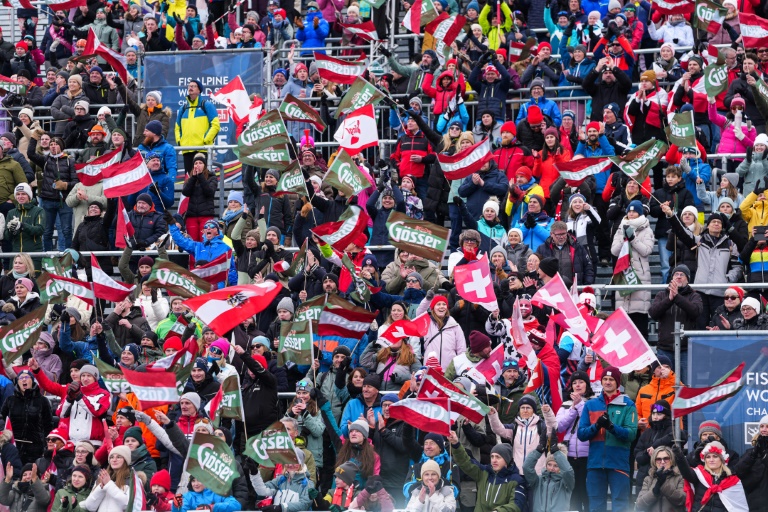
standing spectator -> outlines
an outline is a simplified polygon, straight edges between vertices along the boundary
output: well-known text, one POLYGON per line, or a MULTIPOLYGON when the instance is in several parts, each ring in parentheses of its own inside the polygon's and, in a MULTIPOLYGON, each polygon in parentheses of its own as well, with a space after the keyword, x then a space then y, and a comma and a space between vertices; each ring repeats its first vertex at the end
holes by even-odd
POLYGON ((45 224, 44 215, 44 209, 32 202, 33 195, 30 185, 21 182, 16 188, 14 197, 18 206, 12 209, 6 214, 4 239, 10 239, 13 250, 20 252, 41 252, 43 248, 44 228, 45 224))
MULTIPOLYGON (((177 156, 175 148, 166 139, 163 133, 167 132, 168 127, 163 125, 162 120, 156 119, 150 119, 146 124, 142 132, 137 132, 137 137, 141 137, 137 148, 145 155, 151 151, 160 154, 162 157, 163 168, 170 178, 175 181, 177 178, 177 156)), ((194 166, 194 165, 188 170, 188 174, 194 166)), ((194 164, 194 155, 191 160, 194 164)), ((153 94, 149 92, 148 97, 153 94)), ((170 110, 167 115, 170 116, 170 110)))
MULTIPOLYGON (((674 335, 676 322, 680 323, 683 329, 693 329, 697 324, 699 318, 702 314, 703 308, 701 296, 689 286, 690 271, 686 265, 678 265, 672 270, 670 282, 668 288, 657 293, 648 311, 650 317, 659 322, 657 353, 674 361, 675 339, 674 335)), ((679 374, 683 382, 687 382, 687 354, 683 354, 681 358, 681 368, 672 367, 673 371, 679 374)), ((687 340, 683 339, 681 343, 681 351, 687 353, 687 340)))
POLYGON ((693 497, 688 496, 692 501, 692 510, 701 510, 707 504, 711 510, 728 510, 727 502, 733 510, 750 510, 747 504, 747 499, 741 482, 737 476, 732 474, 731 469, 726 465, 730 458, 722 442, 714 441, 705 446, 701 453, 702 465, 692 468, 676 444, 673 448, 673 452, 678 462, 681 475, 693 489, 693 497), (729 491, 726 498, 725 491, 729 491))
MULTIPOLYGON (((17 374, 14 394, 5 400, 0 411, 3 421, 10 419, 11 427, 15 437, 19 456, 23 464, 34 463, 43 453, 45 446, 45 437, 53 428, 53 421, 50 403, 47 398, 43 396, 31 370, 22 370, 17 374)), ((11 461, 2 461, 7 463, 11 461)))
MULTIPOLYGON (((203 87, 199 80, 193 79, 188 83, 186 100, 177 113, 175 129, 175 141, 182 146, 206 146, 211 145, 215 142, 220 129, 220 124, 215 104, 208 98, 202 95, 203 87)), ((193 150, 182 151, 184 162, 184 169, 188 174, 194 167, 194 158, 199 152, 207 156, 207 151, 193 150)))
MULTIPOLYGON (((536 78, 531 81, 530 89, 530 94, 531 98, 528 102, 521 105, 516 121, 519 123, 523 120, 529 117, 530 107, 537 106, 540 110, 542 115, 546 116, 548 121, 547 125, 554 125, 559 128, 562 121, 560 112, 557 103, 545 97, 546 90, 544 80, 540 78, 536 78)), ((535 121, 528 120, 535 125, 535 121)), ((539 147, 531 149, 541 149, 541 145, 539 147)))
POLYGON ((550 236, 541 244, 537 247, 536 252, 541 259, 553 257, 559 260, 559 273, 568 287, 578 275, 578 282, 586 285, 594 284, 595 273, 587 249, 577 241, 574 236, 569 234, 567 224, 562 221, 555 221, 550 228, 550 236))
POLYGON ((755 54, 750 52, 745 55, 742 62, 742 73, 736 78, 731 81, 723 103, 724 107, 729 110, 733 100, 738 94, 745 102, 745 108, 744 113, 748 119, 750 119, 758 134, 763 134, 765 130, 766 121, 757 103, 757 99, 753 92, 758 79, 762 79, 763 73, 757 66, 757 58, 755 54))
POLYGON ((480 59, 473 69, 468 79, 468 84, 478 93, 478 104, 476 108, 477 113, 487 110, 493 113, 495 119, 505 121, 505 101, 510 85, 510 75, 499 59, 498 55, 489 49, 480 59))
POLYGON ((651 38, 656 41, 662 40, 671 42, 678 46, 689 47, 694 45, 694 35, 691 26, 686 23, 685 17, 681 14, 675 14, 669 15, 666 21, 662 21, 662 15, 658 10, 654 10, 648 26, 648 31, 651 38))
POLYGON ((592 98, 592 107, 590 121, 601 121, 605 106, 614 103, 618 105, 620 111, 624 112, 624 107, 627 102, 627 95, 632 88, 632 82, 629 76, 620 69, 615 61, 608 58, 601 58, 596 65, 585 77, 582 83, 583 88, 592 98))
POLYGON ((67 80, 66 88, 62 88, 52 101, 51 108, 51 114, 56 124, 54 135, 60 136, 64 134, 64 130, 68 121, 72 119, 76 116, 75 107, 76 103, 83 101, 87 104, 88 101, 82 87, 82 78, 79 74, 73 73, 67 80))
POLYGON ((464 178, 458 192, 459 196, 466 198, 466 205, 470 215, 475 219, 481 218, 483 208, 485 204, 491 196, 503 197, 507 190, 507 182, 505 176, 498 168, 495 161, 492 160, 482 166, 480 171, 464 178))
POLYGON ((768 155, 768 135, 761 133, 756 136, 752 147, 746 149, 746 158, 738 166, 736 170, 739 176, 743 177, 742 191, 747 192, 756 188, 759 181, 763 178, 768 177, 768 160, 765 159, 768 155))
POLYGON ((570 64, 564 60, 562 64, 557 60, 551 57, 552 51, 552 45, 548 42, 541 42, 538 46, 538 51, 526 69, 521 78, 521 85, 531 84, 533 88, 533 80, 538 79, 542 80, 541 88, 559 86, 563 73, 563 66, 570 64))
POLYGON ((619 391, 618 386, 621 379, 621 373, 616 367, 608 366, 603 371, 601 377, 602 393, 586 402, 578 430, 578 440, 590 442, 588 462, 587 487, 591 510, 604 510, 609 486, 612 505, 616 510, 623 510, 627 507, 630 490, 630 456, 629 449, 637 429, 637 411, 633 402, 619 391))
POLYGON ((295 34, 296 39, 300 41, 302 46, 301 56, 311 56, 315 50, 318 53, 325 54, 325 39, 328 37, 330 30, 329 22, 324 19, 324 15, 319 9, 317 1, 310 1, 306 7, 306 16, 303 20, 298 17, 293 21, 298 29, 295 34), (302 48, 308 48, 311 50, 305 50, 302 48))
POLYGON ((186 231, 194 241, 201 241, 204 224, 216 217, 216 208, 214 199, 218 186, 218 177, 207 168, 205 155, 197 154, 194 160, 193 167, 184 183, 182 194, 188 198, 188 209, 185 216, 186 231))
POLYGON ((145 131, 150 122, 156 120, 161 123, 161 128, 160 133, 152 134, 163 139, 167 136, 169 129, 170 118, 172 114, 171 109, 162 105, 162 95, 161 91, 154 90, 147 93, 145 97, 145 103, 139 105, 131 99, 128 100, 128 106, 131 112, 137 117, 135 135, 133 141, 133 145, 137 147, 144 142, 146 136, 145 131))

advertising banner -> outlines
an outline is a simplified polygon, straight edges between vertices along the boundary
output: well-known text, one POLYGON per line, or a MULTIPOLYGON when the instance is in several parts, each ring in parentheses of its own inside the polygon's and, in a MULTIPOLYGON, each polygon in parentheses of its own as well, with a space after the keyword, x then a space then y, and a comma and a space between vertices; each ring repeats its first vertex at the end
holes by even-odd
POLYGON ((724 436, 730 448, 741 454, 750 446, 753 435, 757 432, 760 420, 768 411, 768 342, 765 337, 745 335, 737 337, 733 336, 713 337, 688 337, 688 353, 683 352, 683 357, 688 356, 689 380, 686 384, 692 387, 711 387, 728 372, 745 362, 742 378, 743 386, 734 396, 703 408, 693 413, 690 420, 690 430, 695 433, 698 426, 705 420, 714 419, 720 422, 724 436))
MULTIPOLYGON (((240 75, 248 94, 257 93, 262 94, 263 56, 262 51, 251 51, 239 48, 236 52, 222 52, 185 54, 181 52, 170 55, 146 54, 144 68, 146 72, 144 92, 156 90, 162 92, 163 104, 173 111, 168 138, 169 143, 175 144, 174 131, 176 113, 186 99, 187 86, 191 80, 199 80, 203 86, 203 96, 209 97, 240 75)), ((225 182, 241 181, 241 164, 231 149, 216 149, 214 156, 215 162, 224 168, 225 182)), ((221 128, 214 145, 236 144, 236 126, 230 115, 226 106, 214 102, 218 111, 221 128)), ((178 184, 183 181, 183 163, 179 157, 179 171, 178 184)))

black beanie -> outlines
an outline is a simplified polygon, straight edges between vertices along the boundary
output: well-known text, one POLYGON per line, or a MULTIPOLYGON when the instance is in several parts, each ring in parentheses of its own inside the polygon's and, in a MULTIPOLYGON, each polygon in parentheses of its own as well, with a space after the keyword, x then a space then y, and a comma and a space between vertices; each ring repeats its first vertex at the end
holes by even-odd
POLYGON ((559 271, 559 262, 557 258, 552 257, 547 257, 540 261, 539 268, 545 274, 550 277, 554 277, 559 271))

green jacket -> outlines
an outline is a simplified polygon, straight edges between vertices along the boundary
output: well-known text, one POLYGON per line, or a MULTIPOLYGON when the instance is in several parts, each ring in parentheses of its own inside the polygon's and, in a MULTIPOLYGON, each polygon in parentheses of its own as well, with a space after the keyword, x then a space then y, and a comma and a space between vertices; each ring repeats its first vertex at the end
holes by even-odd
POLYGON ((79 491, 75 490, 70 483, 56 493, 51 511, 52 512, 60 512, 64 511, 69 512, 87 512, 83 504, 90 493, 91 486, 87 484, 81 489, 79 491), (65 496, 70 502, 73 497, 77 500, 77 505, 73 508, 70 504, 70 507, 66 509, 62 508, 61 499, 65 496))
POLYGON ((14 199, 14 191, 16 186, 21 183, 27 183, 27 179, 21 166, 11 156, 5 156, 0 159, 0 202, 6 202, 14 199))
POLYGON ((44 210, 40 207, 33 203, 28 203, 24 205, 18 205, 6 214, 6 226, 4 235, 6 240, 12 240, 12 247, 14 252, 39 252, 43 251, 43 237, 45 226, 45 217, 44 210), (21 222, 21 230, 14 235, 10 233, 8 226, 9 222, 14 218, 18 218, 21 222))
POLYGON ((505 21, 500 27, 491 25, 490 21, 491 15, 491 4, 487 3, 480 12, 478 22, 482 28, 483 34, 487 36, 489 49, 496 51, 502 46, 500 36, 511 31, 513 25, 512 16, 512 12, 508 4, 505 2, 501 4, 502 15, 505 21))
MULTIPOLYGON (((458 375, 456 368, 455 359, 451 361, 451 362, 445 372, 445 376, 449 381, 453 381, 458 375)), ((482 361, 481 357, 471 353, 469 347, 464 354, 469 361, 469 362, 473 363, 473 366, 482 361)))
POLYGON ((650 383, 652 376, 653 376, 651 372, 641 373, 634 371, 628 374, 622 374, 621 383, 624 389, 624 394, 628 396, 633 402, 637 402, 637 397, 640 389, 650 383))
POLYGON ((453 453, 455 461, 462 471, 477 483, 477 499, 474 512, 521 512, 527 509, 527 500, 525 483, 514 464, 495 473, 490 465, 483 465, 470 459, 463 445, 453 445, 453 453))
POLYGON ((539 512, 562 511, 570 510, 570 501, 572 492, 575 485, 575 474, 565 455, 560 451, 554 452, 554 457, 560 469, 560 473, 553 473, 543 469, 541 475, 536 474, 536 465, 541 456, 539 451, 534 450, 526 457, 523 467, 524 475, 528 484, 528 493, 533 505, 529 508, 530 512, 539 512))
MULTIPOLYGON (((175 313, 170 313, 167 318, 160 322, 155 330, 159 340, 164 340, 167 336, 171 329, 177 321, 177 317, 175 313)), ((195 318, 193 321, 197 326, 195 333, 196 338, 200 338, 202 335, 202 328, 201 324, 198 319, 195 318)), ((179 332, 179 338, 181 335, 179 332)))
POLYGON ((146 481, 150 482, 151 478, 157 471, 157 467, 155 462, 151 457, 148 452, 146 445, 143 444, 130 453, 132 461, 131 466, 135 471, 144 473, 146 477, 146 481))

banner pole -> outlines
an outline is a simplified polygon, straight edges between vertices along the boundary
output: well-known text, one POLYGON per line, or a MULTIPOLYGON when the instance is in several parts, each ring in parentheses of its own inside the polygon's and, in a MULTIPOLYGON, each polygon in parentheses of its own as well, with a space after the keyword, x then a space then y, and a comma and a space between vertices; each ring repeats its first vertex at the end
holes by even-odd
MULTIPOLYGON (((681 328, 681 323, 677 320, 674 325, 674 340, 675 362, 675 386, 679 387, 681 383, 681 337, 682 333, 681 328)), ((674 427, 674 440, 679 442, 681 434, 681 429, 680 422, 673 419, 674 427)), ((674 419, 674 412, 673 417, 674 419)))

